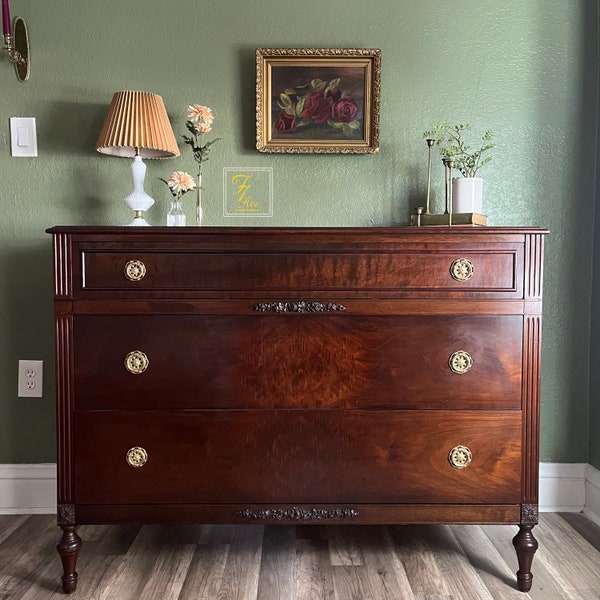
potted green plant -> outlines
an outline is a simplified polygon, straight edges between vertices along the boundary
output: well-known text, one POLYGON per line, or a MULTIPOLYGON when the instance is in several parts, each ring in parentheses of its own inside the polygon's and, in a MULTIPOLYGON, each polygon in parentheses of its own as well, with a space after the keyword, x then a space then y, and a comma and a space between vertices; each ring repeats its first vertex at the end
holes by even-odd
POLYGON ((453 212, 460 213, 482 213, 483 178, 477 177, 478 170, 492 160, 489 151, 494 147, 493 134, 492 130, 486 130, 482 136, 480 142, 474 148, 467 143, 465 134, 471 131, 471 127, 468 123, 450 126, 447 121, 434 123, 431 129, 424 132, 424 139, 433 140, 434 145, 438 147, 440 154, 443 159, 454 161, 454 168, 460 172, 462 177, 453 178, 452 184, 453 206, 453 212))

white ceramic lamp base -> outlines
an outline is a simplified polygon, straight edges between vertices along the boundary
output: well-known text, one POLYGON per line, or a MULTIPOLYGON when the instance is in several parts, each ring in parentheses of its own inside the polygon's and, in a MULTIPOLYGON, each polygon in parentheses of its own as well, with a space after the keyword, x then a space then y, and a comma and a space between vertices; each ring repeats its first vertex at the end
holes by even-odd
POLYGON ((150 208, 154 203, 154 199, 144 192, 144 180, 146 171, 146 167, 142 160, 141 156, 136 155, 131 166, 134 189, 132 193, 127 196, 124 200, 126 204, 135 214, 135 218, 127 225, 132 226, 149 226, 141 214, 150 208))

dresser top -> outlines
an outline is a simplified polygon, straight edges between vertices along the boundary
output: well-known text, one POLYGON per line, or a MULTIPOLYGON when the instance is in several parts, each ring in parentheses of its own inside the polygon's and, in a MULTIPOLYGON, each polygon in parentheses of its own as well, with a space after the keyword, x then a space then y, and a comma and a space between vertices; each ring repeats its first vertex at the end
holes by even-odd
POLYGON ((188 236, 196 239, 237 237, 254 238, 277 238, 283 236, 288 236, 331 240, 336 238, 340 239, 357 238, 365 240, 372 239, 392 241, 397 240, 399 236, 406 238, 414 237, 418 239, 425 237, 451 236, 484 238, 491 235, 521 236, 528 234, 547 234, 548 230, 541 227, 484 227, 455 225, 457 226, 389 227, 206 227, 179 227, 153 226, 149 227, 111 226, 56 226, 45 230, 51 234, 70 234, 78 236, 121 236, 129 238, 148 238, 170 236, 188 236))

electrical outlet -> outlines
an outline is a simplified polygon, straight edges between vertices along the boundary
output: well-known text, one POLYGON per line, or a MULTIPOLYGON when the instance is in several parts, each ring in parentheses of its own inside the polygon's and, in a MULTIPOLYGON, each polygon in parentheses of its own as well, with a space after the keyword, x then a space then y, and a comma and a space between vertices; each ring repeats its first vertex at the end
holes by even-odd
POLYGON ((43 361, 39 360, 19 360, 18 377, 18 397, 42 397, 43 393, 43 361))

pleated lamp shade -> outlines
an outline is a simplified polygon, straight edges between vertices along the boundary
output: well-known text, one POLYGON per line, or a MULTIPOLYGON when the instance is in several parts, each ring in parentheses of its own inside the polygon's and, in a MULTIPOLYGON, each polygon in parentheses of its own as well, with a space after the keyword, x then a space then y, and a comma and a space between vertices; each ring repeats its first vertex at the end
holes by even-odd
POLYGON ((176 140, 161 96, 150 93, 135 91, 121 91, 114 94, 105 120, 96 144, 96 149, 101 153, 123 157, 162 158, 174 157, 180 155, 176 140))

